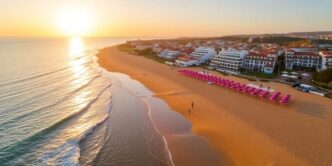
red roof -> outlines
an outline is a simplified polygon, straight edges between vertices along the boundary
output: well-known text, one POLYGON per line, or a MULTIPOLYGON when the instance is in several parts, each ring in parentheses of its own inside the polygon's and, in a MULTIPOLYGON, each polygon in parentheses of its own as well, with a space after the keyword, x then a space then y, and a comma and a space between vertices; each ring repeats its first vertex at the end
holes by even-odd
POLYGON ((185 50, 182 52, 186 54, 190 54, 195 50, 189 49, 185 50))
POLYGON ((327 58, 332 58, 332 51, 323 51, 322 50, 321 55, 327 58))
POLYGON ((287 48, 286 51, 289 52, 295 52, 293 49, 287 48))
POLYGON ((249 52, 249 56, 255 56, 266 57, 270 54, 274 54, 277 53, 273 50, 261 50, 259 51, 254 52, 252 51, 249 52))
POLYGON ((300 55, 313 56, 321 56, 316 52, 295 52, 294 56, 295 55, 300 55))
POLYGON ((180 56, 178 56, 177 59, 180 60, 187 61, 191 60, 195 60, 196 58, 190 56, 182 55, 180 56))

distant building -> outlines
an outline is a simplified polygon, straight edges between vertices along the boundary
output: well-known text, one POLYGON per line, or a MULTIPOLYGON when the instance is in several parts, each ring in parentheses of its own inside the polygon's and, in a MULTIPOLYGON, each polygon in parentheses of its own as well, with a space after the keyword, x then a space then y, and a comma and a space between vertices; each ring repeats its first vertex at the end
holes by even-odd
POLYGON ((243 65, 243 59, 248 55, 248 51, 246 50, 239 50, 231 48, 228 49, 219 51, 219 54, 212 59, 209 66, 212 68, 223 71, 234 72, 239 72, 239 70, 243 65))
POLYGON ((316 70, 321 68, 322 58, 317 52, 297 52, 299 51, 292 49, 288 49, 290 50, 286 50, 285 57, 285 67, 288 69, 292 69, 296 68, 303 69, 316 69, 316 70))
POLYGON ((323 50, 324 48, 324 51, 328 51, 326 50, 331 51, 332 51, 332 45, 330 44, 321 44, 317 47, 319 47, 319 49, 323 50))
POLYGON ((254 52, 252 51, 244 58, 243 67, 245 70, 261 72, 270 74, 273 73, 274 69, 276 65, 277 59, 277 52, 275 51, 260 51, 254 52))
POLYGON ((324 70, 331 68, 332 68, 332 51, 323 51, 319 53, 322 57, 322 65, 321 69, 324 70))
POLYGON ((152 49, 154 47, 150 44, 145 44, 141 43, 143 44, 138 44, 136 45, 136 49, 141 51, 144 50, 148 49, 152 49))
POLYGON ((193 46, 194 45, 190 42, 189 42, 184 46, 187 48, 192 48, 193 46))

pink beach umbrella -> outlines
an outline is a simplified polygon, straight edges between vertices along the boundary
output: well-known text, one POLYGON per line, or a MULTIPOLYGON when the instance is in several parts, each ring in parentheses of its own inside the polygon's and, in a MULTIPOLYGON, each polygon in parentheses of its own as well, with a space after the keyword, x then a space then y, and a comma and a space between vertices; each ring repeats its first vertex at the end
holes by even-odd
POLYGON ((282 97, 281 98, 279 102, 279 103, 284 104, 290 103, 289 102, 291 96, 288 94, 282 97))

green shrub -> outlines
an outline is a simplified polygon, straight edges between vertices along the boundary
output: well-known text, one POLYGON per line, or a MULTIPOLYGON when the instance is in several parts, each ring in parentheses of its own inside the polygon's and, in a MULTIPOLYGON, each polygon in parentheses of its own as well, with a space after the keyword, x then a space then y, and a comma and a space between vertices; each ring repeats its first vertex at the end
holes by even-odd
POLYGON ((133 50, 135 48, 133 47, 129 44, 125 43, 125 44, 118 45, 120 46, 118 47, 120 51, 129 52, 133 50))
POLYGON ((332 69, 328 69, 320 72, 316 72, 313 77, 313 80, 316 82, 322 82, 327 84, 332 81, 332 69))
POLYGON ((332 93, 329 93, 325 95, 327 97, 332 99, 332 93))
POLYGON ((262 82, 269 82, 271 81, 264 79, 259 80, 262 82))
POLYGON ((332 82, 331 80, 328 84, 328 89, 332 89, 332 82))
POLYGON ((252 81, 257 81, 254 79, 250 78, 246 78, 247 80, 252 81))

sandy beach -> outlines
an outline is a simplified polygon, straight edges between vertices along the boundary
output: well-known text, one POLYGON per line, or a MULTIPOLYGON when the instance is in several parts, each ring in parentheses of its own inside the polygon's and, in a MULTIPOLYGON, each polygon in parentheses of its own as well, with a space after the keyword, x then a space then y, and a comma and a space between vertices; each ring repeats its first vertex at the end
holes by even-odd
MULTIPOLYGON (((221 161, 225 156, 232 161, 226 163, 230 165, 251 165, 255 166, 266 165, 319 165, 323 166, 332 165, 332 100, 318 96, 297 91, 288 85, 271 82, 263 84, 284 93, 288 93, 292 95, 292 101, 287 105, 281 105, 262 100, 223 88, 206 84, 208 83, 183 76, 176 72, 177 68, 171 67, 140 56, 132 55, 118 50, 117 47, 109 47, 102 50, 98 56, 100 65, 110 71, 123 73, 141 82, 155 93, 157 97, 163 99, 175 111, 179 112, 191 122, 193 132, 206 138, 211 146, 219 153, 221 161), (193 101, 195 103, 194 108, 189 115, 188 111, 193 101)), ((251 82, 245 79, 229 76, 224 76, 215 72, 215 75, 243 83, 262 84, 259 82, 251 82)), ((170 146, 171 153, 175 156, 181 156, 181 149, 177 149, 177 146, 170 146)), ((193 70, 203 70, 198 67, 193 70)))

